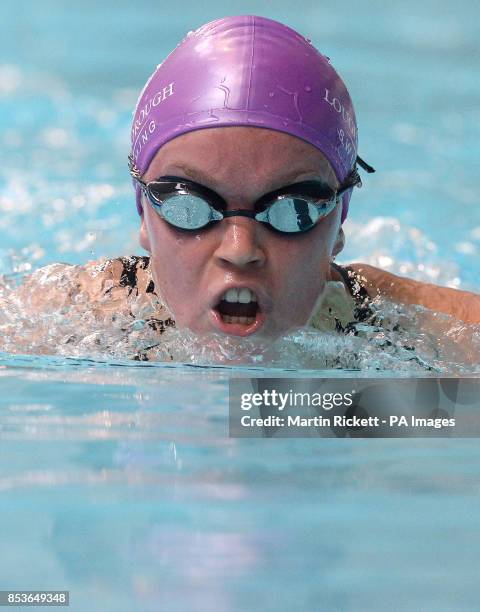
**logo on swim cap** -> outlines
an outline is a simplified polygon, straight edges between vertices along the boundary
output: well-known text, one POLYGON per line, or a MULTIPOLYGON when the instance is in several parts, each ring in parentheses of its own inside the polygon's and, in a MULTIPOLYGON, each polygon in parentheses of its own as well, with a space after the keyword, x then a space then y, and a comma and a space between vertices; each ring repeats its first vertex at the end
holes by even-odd
MULTIPOLYGON (((144 174, 159 148, 169 141, 185 133, 210 127, 239 126, 260 127, 284 132, 308 142, 321 151, 329 161, 339 182, 343 181, 354 166, 357 155, 357 126, 353 105, 345 85, 326 57, 317 51, 309 41, 289 27, 267 18, 254 16, 239 16, 215 20, 190 33, 170 54, 149 79, 140 96, 135 112, 131 131, 132 153, 137 168, 144 174)), ((343 220, 347 214, 350 191, 343 198, 343 220)), ((137 191, 137 205, 141 213, 140 195, 137 191)))

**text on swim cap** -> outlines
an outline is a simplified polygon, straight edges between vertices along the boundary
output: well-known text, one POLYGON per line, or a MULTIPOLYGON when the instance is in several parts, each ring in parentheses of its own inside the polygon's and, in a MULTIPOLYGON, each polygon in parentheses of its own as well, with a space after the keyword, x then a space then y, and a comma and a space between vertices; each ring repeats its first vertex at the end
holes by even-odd
POLYGON ((340 147, 342 147, 347 156, 347 159, 349 159, 349 165, 352 166, 356 158, 356 152, 354 144, 348 135, 346 135, 343 129, 338 129, 337 132, 340 143, 340 147))
POLYGON ((153 120, 147 125, 148 117, 152 109, 156 107, 167 98, 174 94, 174 82, 172 82, 155 93, 145 104, 142 108, 137 109, 137 115, 133 124, 131 133, 132 151, 135 160, 136 160, 143 146, 148 140, 150 134, 152 134, 156 126, 153 120))
POLYGON ((353 165, 356 159, 356 139, 357 131, 355 121, 351 113, 346 110, 344 105, 338 97, 331 97, 329 89, 325 88, 325 94, 324 101, 328 103, 337 113, 341 115, 351 135, 351 137, 341 128, 337 128, 338 142, 337 151, 340 157, 348 160, 347 164, 349 168, 353 165))
POLYGON ((353 139, 356 140, 357 135, 357 131, 354 118, 352 117, 351 113, 346 110, 344 104, 340 101, 338 97, 330 98, 330 93, 329 89, 325 88, 325 95, 324 100, 338 113, 342 115, 342 118, 347 125, 353 139))

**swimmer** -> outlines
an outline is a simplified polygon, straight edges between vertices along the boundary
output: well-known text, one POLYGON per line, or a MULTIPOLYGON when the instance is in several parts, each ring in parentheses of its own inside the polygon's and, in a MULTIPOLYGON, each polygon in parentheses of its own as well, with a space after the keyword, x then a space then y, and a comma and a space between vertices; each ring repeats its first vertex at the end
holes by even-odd
MULTIPOLYGON (((418 282, 358 262, 344 268, 333 262, 346 242, 343 228, 353 191, 362 185, 361 174, 375 171, 358 156, 358 135, 354 108, 347 88, 331 64, 307 39, 288 27, 265 17, 243 16, 215 20, 190 33, 158 67, 141 92, 133 118, 129 164, 140 220, 140 243, 149 257, 127 257, 76 267, 77 287, 88 294, 92 309, 107 313, 119 308, 134 292, 137 309, 151 308, 147 321, 160 333, 169 326, 186 327, 199 334, 214 332, 232 336, 274 339, 295 327, 309 325, 322 329, 346 330, 369 315, 369 302, 378 295, 399 303, 420 305, 470 323, 480 323, 480 295, 418 282)), ((31 296, 32 304, 40 306, 52 307, 52 292, 31 296)), ((43 272, 45 279, 58 277, 58 269, 43 272)))

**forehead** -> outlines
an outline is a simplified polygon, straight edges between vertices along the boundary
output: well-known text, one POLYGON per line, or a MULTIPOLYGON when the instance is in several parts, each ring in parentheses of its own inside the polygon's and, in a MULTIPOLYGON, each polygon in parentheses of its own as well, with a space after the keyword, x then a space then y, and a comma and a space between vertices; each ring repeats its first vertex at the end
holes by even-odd
POLYGON ((310 144, 289 134, 267 129, 255 127, 232 126, 197 130, 180 136, 165 144, 157 153, 150 164, 144 178, 148 181, 167 173, 172 174, 177 169, 181 171, 188 170, 194 180, 211 177, 210 186, 214 187, 225 182, 246 181, 263 183, 293 181, 297 175, 310 174, 322 179, 331 184, 335 184, 336 180, 330 164, 321 152, 310 144))

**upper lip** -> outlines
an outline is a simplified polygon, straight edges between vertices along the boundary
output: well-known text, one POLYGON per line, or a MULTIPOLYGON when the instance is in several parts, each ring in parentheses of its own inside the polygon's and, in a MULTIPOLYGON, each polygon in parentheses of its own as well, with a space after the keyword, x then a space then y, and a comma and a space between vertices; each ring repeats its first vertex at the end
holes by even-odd
POLYGON ((233 281, 224 284, 221 288, 212 294, 212 298, 209 303, 211 309, 215 309, 218 305, 225 292, 232 288, 239 289, 248 288, 256 294, 259 310, 265 313, 269 312, 272 308, 273 302, 271 298, 265 290, 265 289, 254 282, 249 283, 247 282, 233 282, 233 281))

